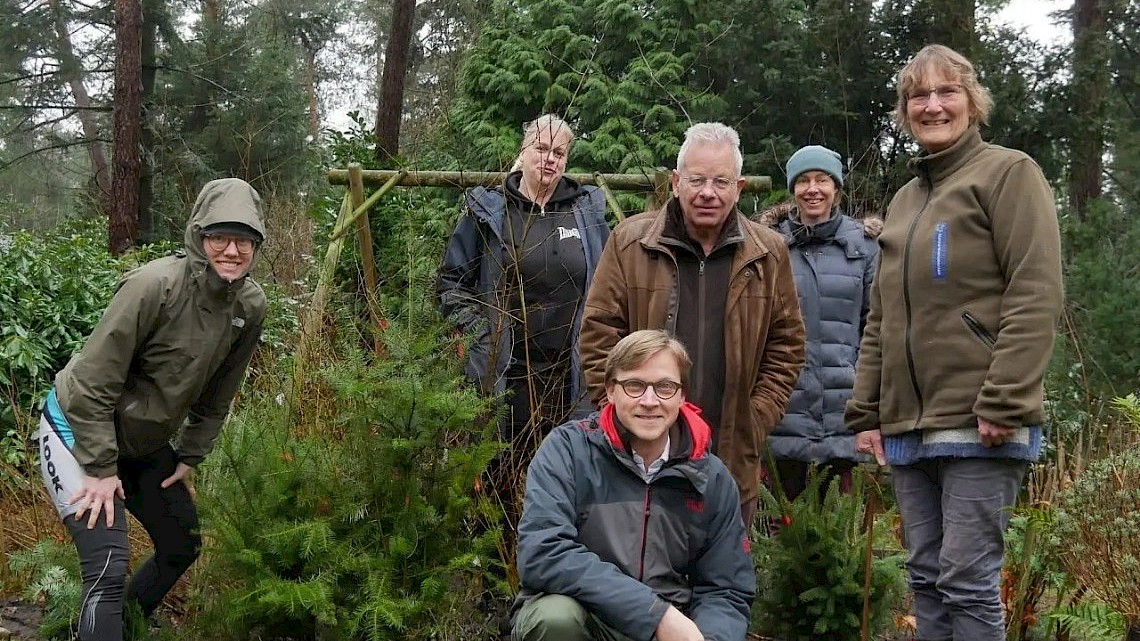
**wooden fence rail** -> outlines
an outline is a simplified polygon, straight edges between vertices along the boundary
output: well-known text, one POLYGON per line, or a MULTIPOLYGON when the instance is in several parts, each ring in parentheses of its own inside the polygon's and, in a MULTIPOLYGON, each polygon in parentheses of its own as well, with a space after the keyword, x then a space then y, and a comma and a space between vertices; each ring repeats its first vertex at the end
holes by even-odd
MULTIPOLYGON (((468 188, 478 186, 499 186, 505 178, 507 172, 380 170, 361 170, 361 179, 365 185, 383 185, 402 171, 404 175, 396 185, 400 186, 468 188)), ((580 184, 601 186, 623 191, 644 191, 658 189, 663 185, 668 188, 670 171, 666 169, 658 169, 653 173, 635 173, 617 174, 595 173, 568 173, 564 175, 580 184)), ((770 176, 746 176, 745 193, 765 193, 772 190, 772 182, 770 176)), ((326 174, 331 185, 349 185, 349 169, 332 169, 326 174)))

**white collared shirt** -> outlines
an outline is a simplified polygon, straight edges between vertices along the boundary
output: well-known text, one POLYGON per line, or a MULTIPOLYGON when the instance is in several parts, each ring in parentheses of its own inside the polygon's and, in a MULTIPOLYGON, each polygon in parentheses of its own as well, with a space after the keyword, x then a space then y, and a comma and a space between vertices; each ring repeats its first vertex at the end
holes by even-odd
POLYGON ((632 452, 633 458, 642 477, 646 482, 650 482, 660 471, 668 459, 670 444, 670 440, 667 434, 664 448, 660 456, 646 467, 645 460, 635 451, 632 452))

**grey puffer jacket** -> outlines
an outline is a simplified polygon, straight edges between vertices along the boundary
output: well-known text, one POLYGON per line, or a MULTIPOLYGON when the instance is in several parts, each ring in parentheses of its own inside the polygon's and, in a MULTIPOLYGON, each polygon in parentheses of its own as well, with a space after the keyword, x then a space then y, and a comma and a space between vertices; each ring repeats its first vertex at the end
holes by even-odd
POLYGON ((870 304, 869 294, 876 267, 878 248, 875 238, 883 226, 880 218, 855 221, 836 208, 830 220, 812 227, 805 226, 794 218, 794 206, 767 211, 762 221, 774 227, 788 243, 807 337, 805 363, 782 420, 767 440, 773 459, 820 463, 830 460, 860 461, 864 458, 856 453, 853 434, 844 425, 844 407, 851 395, 860 340, 870 304))

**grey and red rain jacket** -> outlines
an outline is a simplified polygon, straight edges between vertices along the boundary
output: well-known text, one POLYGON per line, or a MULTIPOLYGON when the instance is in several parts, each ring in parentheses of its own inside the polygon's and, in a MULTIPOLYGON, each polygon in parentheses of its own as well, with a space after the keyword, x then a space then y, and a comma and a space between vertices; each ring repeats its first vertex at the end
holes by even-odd
POLYGON ((738 487, 722 461, 709 452, 710 430, 694 405, 684 403, 678 423, 671 429, 669 458, 659 473, 646 483, 624 442, 611 404, 586 419, 558 426, 544 441, 528 469, 523 516, 520 520, 517 559, 522 589, 514 609, 543 593, 570 596, 614 629, 637 641, 650 640, 670 603, 693 620, 709 641, 740 641, 745 638, 755 587, 755 573, 740 513, 738 487))

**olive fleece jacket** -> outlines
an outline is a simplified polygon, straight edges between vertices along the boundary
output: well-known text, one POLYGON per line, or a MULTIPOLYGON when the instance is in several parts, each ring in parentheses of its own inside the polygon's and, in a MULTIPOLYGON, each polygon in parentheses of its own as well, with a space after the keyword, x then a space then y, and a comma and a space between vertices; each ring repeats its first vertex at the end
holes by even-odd
POLYGON ((881 237, 879 265, 871 292, 871 307, 861 347, 853 395, 846 408, 846 425, 856 432, 880 428, 888 436, 919 430, 944 430, 974 427, 978 417, 1015 429, 1043 423, 1043 381, 1063 300, 1059 227, 1052 193, 1038 165, 1024 153, 986 143, 972 127, 949 149, 911 159, 911 167, 916 176, 893 197, 881 237))

